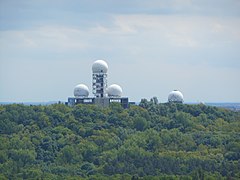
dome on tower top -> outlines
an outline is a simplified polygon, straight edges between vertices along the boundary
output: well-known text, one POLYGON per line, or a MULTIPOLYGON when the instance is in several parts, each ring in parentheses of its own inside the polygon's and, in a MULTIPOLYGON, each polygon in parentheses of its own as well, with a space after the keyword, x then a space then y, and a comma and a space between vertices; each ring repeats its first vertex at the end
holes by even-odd
POLYGON ((89 90, 87 86, 83 84, 81 84, 77 85, 74 89, 74 96, 77 97, 88 97, 89 94, 89 90))
POLYGON ((119 85, 115 84, 110 85, 107 89, 107 93, 109 97, 121 97, 122 95, 122 89, 119 85))
POLYGON ((168 98, 168 102, 176 102, 183 103, 184 99, 183 100, 183 95, 180 91, 176 90, 174 90, 170 92, 168 98))
POLYGON ((92 68, 93 73, 107 73, 108 69, 108 67, 107 63, 103 60, 97 60, 93 63, 92 68))

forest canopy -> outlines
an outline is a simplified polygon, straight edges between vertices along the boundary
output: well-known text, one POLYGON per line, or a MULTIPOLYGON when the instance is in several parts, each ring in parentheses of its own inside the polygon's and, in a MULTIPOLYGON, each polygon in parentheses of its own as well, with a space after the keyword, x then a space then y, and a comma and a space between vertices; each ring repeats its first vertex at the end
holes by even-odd
POLYGON ((160 104, 154 98, 148 101, 144 98, 138 106, 132 105, 127 109, 123 109, 119 104, 114 103, 108 108, 102 108, 92 105, 78 105, 71 107, 61 104, 55 104, 47 106, 28 106, 20 104, 0 105, 0 179, 116 179, 225 179, 229 178, 240 179, 240 113, 224 109, 202 105, 191 105, 170 103, 160 104))

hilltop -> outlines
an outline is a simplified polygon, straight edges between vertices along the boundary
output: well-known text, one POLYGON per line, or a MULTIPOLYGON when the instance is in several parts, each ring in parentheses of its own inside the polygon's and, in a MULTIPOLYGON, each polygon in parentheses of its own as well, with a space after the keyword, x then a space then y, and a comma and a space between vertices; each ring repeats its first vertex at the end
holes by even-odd
POLYGON ((159 104, 152 98, 150 101, 142 100, 138 107, 133 105, 128 109, 124 109, 118 104, 113 103, 109 108, 102 108, 92 105, 78 105, 71 107, 61 104, 55 104, 47 106, 36 105, 28 106, 19 104, 5 105, 0 105, 0 179, 15 179, 19 178, 28 179, 32 178, 37 179, 133 179, 141 178, 146 179, 162 178, 169 179, 225 179, 229 178, 240 179, 240 169, 239 165, 240 159, 240 113, 220 108, 203 105, 190 105, 169 103, 159 104))

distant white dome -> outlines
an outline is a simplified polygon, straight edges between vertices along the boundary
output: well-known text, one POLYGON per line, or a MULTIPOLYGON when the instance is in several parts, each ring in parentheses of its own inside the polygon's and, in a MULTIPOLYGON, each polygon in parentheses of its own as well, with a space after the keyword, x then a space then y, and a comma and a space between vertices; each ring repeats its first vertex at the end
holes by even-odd
POLYGON ((89 94, 89 90, 87 86, 83 84, 81 84, 77 85, 74 89, 74 96, 77 97, 88 97, 89 94))
POLYGON ((183 95, 180 91, 176 90, 174 90, 170 92, 168 96, 168 102, 178 102, 183 103, 184 99, 183 100, 183 95))
POLYGON ((115 84, 110 85, 107 89, 107 93, 109 97, 121 97, 122 95, 122 89, 119 85, 115 84))
POLYGON ((107 73, 108 69, 108 66, 106 62, 102 60, 97 60, 93 63, 92 68, 93 73, 107 73))

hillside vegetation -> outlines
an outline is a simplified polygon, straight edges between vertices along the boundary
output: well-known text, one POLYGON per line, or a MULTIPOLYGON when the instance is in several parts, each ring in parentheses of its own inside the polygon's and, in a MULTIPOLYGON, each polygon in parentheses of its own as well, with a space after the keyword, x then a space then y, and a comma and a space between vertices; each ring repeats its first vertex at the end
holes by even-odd
POLYGON ((163 104, 158 104, 154 98, 149 101, 143 99, 139 106, 132 106, 128 109, 124 109, 118 104, 113 104, 108 108, 101 108, 90 105, 78 105, 71 107, 61 104, 57 104, 46 106, 4 105, 0 105, 0 179, 108 179, 214 179, 240 179, 240 113, 203 105, 163 104))

